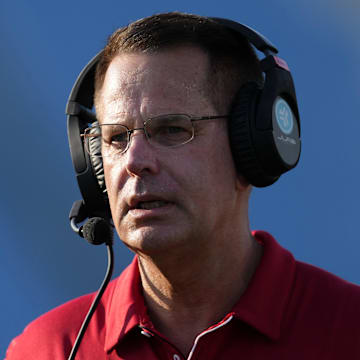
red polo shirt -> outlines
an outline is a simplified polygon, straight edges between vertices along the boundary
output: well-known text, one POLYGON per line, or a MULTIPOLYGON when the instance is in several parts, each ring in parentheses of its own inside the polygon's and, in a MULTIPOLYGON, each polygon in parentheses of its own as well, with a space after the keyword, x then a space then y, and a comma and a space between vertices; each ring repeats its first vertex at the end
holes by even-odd
MULTIPOLYGON (((264 254, 248 288, 230 313, 226 315, 222 321, 199 334, 195 341, 190 353, 185 356, 162 335, 154 329, 148 316, 141 290, 140 278, 136 258, 120 277, 110 283, 84 337, 76 359, 127 359, 171 359, 175 360, 186 359, 268 359, 316 360, 323 359, 360 359, 360 288, 320 269, 294 260, 293 256, 279 245, 268 233, 257 231, 253 235, 264 247, 264 254)), ((90 294, 71 301, 53 310, 31 323, 20 336, 13 341, 8 349, 7 360, 33 359, 40 360, 50 359, 55 360, 66 359, 94 295, 90 294)))

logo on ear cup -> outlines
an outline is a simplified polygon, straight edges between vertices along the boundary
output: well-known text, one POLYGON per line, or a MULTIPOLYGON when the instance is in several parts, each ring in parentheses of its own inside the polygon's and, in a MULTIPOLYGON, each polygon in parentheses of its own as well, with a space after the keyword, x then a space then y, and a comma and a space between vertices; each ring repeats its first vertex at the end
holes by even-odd
POLYGON ((273 125, 273 138, 277 151, 277 152, 285 166, 291 168, 295 166, 299 159, 301 148, 300 135, 298 122, 288 103, 283 98, 278 96, 273 103, 273 117, 272 121, 273 125))
POLYGON ((275 117, 278 125, 280 129, 284 134, 288 135, 292 133, 294 125, 294 120, 291 108, 290 107, 286 101, 280 97, 278 97, 275 101, 274 108, 275 106, 275 117))

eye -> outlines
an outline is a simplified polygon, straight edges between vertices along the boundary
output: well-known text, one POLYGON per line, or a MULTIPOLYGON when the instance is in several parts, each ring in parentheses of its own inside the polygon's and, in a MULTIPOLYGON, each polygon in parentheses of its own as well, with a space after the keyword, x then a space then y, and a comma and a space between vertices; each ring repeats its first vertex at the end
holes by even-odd
POLYGON ((128 133, 126 128, 120 125, 119 125, 106 124, 102 125, 102 132, 103 146, 110 148, 117 149, 122 149, 126 148, 128 140, 128 133))
POLYGON ((182 133, 187 133, 187 128, 177 125, 162 125, 157 128, 157 134, 160 135, 164 136, 168 135, 169 136, 176 136, 181 134, 182 133))
POLYGON ((110 139, 110 143, 113 144, 122 143, 127 142, 128 136, 127 132, 120 132, 116 134, 113 134, 110 139))
POLYGON ((185 115, 166 115, 153 118, 147 123, 147 130, 149 138, 153 141, 162 145, 169 146, 176 146, 188 141, 192 136, 192 124, 190 119, 185 115))

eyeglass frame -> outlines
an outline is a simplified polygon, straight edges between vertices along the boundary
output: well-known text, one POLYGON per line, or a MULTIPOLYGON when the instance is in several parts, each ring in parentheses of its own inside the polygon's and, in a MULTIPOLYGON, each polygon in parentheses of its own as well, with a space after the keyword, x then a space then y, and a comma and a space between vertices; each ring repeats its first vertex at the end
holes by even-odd
MULTIPOLYGON (((153 141, 147 132, 146 128, 146 124, 150 121, 160 117, 173 116, 186 116, 190 121, 192 125, 192 135, 189 140, 186 140, 185 142, 178 144, 166 146, 167 145, 157 144, 161 147, 167 148, 172 148, 179 147, 188 143, 192 141, 195 137, 195 130, 193 122, 198 121, 218 119, 225 118, 229 118, 231 115, 224 115, 202 116, 191 116, 187 114, 181 113, 177 113, 173 114, 167 114, 159 115, 152 117, 148 118, 143 121, 143 127, 141 127, 130 129, 125 125, 121 124, 111 123, 99 124, 95 126, 86 128, 83 134, 79 134, 84 140, 84 144, 86 150, 90 156, 97 156, 91 154, 89 146, 85 139, 96 138, 103 136, 100 134, 91 134, 90 131, 103 126, 110 125, 117 125, 122 127, 126 129, 127 133, 127 144, 125 148, 120 152, 116 155, 121 155, 125 153, 128 149, 130 145, 131 141, 131 135, 137 130, 143 130, 146 138, 149 144, 153 145, 154 143, 153 141), (88 134, 86 133, 88 130, 88 134)), ((104 157, 102 155, 97 157, 104 157)), ((157 146, 155 142, 155 146, 157 146)))

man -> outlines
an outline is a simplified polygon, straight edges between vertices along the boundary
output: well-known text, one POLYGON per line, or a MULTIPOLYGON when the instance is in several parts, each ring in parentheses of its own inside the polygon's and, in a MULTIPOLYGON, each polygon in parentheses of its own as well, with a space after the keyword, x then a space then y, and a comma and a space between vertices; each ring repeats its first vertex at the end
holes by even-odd
MULTIPOLYGON (((242 85, 250 81, 261 84, 262 80, 258 62, 248 43, 231 35, 227 30, 205 18, 177 13, 170 13, 143 19, 115 32, 109 40, 96 74, 95 103, 102 136, 102 156, 107 190, 114 225, 121 239, 137 256, 121 276, 110 284, 104 295, 80 347, 77 358, 84 359, 320 359, 358 358, 360 354, 359 306, 360 288, 318 269, 297 261, 268 234, 263 232, 249 232, 248 202, 252 186, 236 171, 229 144, 227 122, 233 100, 242 85), (196 121, 203 116, 211 119, 196 121)), ((93 296, 88 295, 63 305, 33 322, 10 346, 6 359, 66 359, 93 296)))

